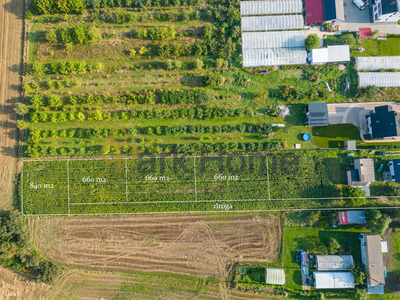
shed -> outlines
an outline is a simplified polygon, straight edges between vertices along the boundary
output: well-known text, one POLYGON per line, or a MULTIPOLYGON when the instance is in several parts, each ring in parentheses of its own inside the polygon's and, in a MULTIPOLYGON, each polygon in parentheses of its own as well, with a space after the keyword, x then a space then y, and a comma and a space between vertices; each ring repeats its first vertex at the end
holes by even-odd
POLYGON ((324 22, 324 11, 323 0, 306 0, 306 23, 309 24, 316 23, 320 23, 324 22))
POLYGON ((338 271, 349 270, 353 267, 354 263, 353 257, 350 255, 326 255, 324 256, 320 255, 316 255, 316 259, 317 269, 318 271, 322 270, 328 271, 326 270, 338 271))
POLYGON ((315 289, 351 289, 355 288, 354 282, 354 278, 351 272, 315 272, 313 273, 315 284, 315 289))
POLYGON ((357 150, 357 148, 356 141, 346 141, 345 140, 344 145, 345 150, 354 151, 352 150, 357 150))
POLYGON ((359 81, 358 86, 361 87, 373 86, 382 87, 400 87, 400 72, 359 72, 358 75, 359 81))
POLYGON ((304 49, 298 48, 274 48, 270 49, 243 49, 243 67, 271 66, 284 65, 295 65, 306 64, 307 53, 304 49))
POLYGON ((307 110, 308 122, 309 126, 324 126, 328 125, 328 110, 327 103, 325 102, 311 102, 313 103, 308 103, 307 107, 308 111, 307 110))
POLYGON ((400 56, 380 56, 376 57, 357 57, 355 58, 356 64, 356 69, 358 70, 362 70, 371 71, 383 69, 399 69, 400 71, 400 56))
POLYGON ((274 15, 285 14, 283 15, 292 14, 301 14, 303 10, 302 4, 302 0, 266 0, 262 1, 240 1, 240 11, 242 16, 251 15, 274 15))
POLYGON ((353 211, 349 211, 339 212, 339 223, 340 225, 355 224, 366 224, 366 216, 364 211, 359 210, 355 210, 353 211))
POLYGON ((273 32, 242 32, 242 49, 255 49, 278 48, 303 48, 305 51, 305 37, 303 31, 277 31, 273 32))
POLYGON ((359 38, 371 38, 372 36, 372 32, 371 28, 359 28, 359 38))
POLYGON ((329 46, 325 48, 313 49, 309 52, 308 59, 311 64, 324 64, 329 63, 346 62, 350 62, 350 50, 349 45, 336 45, 334 46, 329 46))
POLYGON ((283 30, 302 29, 304 25, 304 18, 300 15, 280 15, 276 16, 263 16, 241 17, 241 27, 242 31, 264 31, 283 30))
POLYGON ((267 268, 265 270, 265 280, 266 284, 280 285, 284 285, 285 283, 285 274, 283 269, 267 268))

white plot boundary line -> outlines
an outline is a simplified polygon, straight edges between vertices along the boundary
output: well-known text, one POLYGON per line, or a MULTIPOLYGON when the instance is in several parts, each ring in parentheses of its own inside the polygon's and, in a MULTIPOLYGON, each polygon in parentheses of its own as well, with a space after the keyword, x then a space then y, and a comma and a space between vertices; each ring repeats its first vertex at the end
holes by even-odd
POLYGON ((70 215, 70 180, 69 165, 69 160, 67 160, 67 176, 68 192, 68 215, 70 215))
MULTIPOLYGON (((167 201, 147 201, 125 202, 101 202, 79 203, 71 203, 72 206, 99 205, 106 205, 127 204, 155 204, 178 203, 199 203, 204 202, 202 203, 215 202, 244 202, 246 201, 251 202, 272 201, 270 202, 279 201, 294 201, 311 200, 309 201, 316 200, 338 200, 363 199, 368 199, 372 200, 374 199, 378 199, 383 196, 371 196, 369 197, 336 197, 314 198, 296 198, 268 199, 264 198, 260 199, 222 199, 204 200, 192 201, 194 200, 180 201, 173 201, 175 200, 167 201)), ((388 196, 385 198, 400 198, 400 196, 388 196)))
MULTIPOLYGON (((67 161, 68 185, 68 214, 25 214, 28 216, 65 215, 86 215, 119 214, 147 214, 145 213, 106 213, 84 214, 70 214, 70 206, 87 205, 95 205, 138 204, 152 204, 179 203, 223 202, 266 201, 290 201, 313 200, 327 200, 364 198, 369 199, 377 199, 382 196, 362 197, 345 197, 307 198, 293 198, 271 199, 270 194, 270 182, 269 178, 268 155, 266 155, 268 191, 269 196, 268 199, 223 199, 203 200, 197 201, 197 181, 195 177, 195 189, 196 201, 154 201, 132 202, 127 201, 125 202, 112 202, 98 203, 94 202, 88 203, 70 203, 69 160, 75 161, 110 160, 114 160, 118 161, 125 160, 126 164, 126 196, 128 187, 127 184, 127 163, 128 159, 134 160, 139 159, 169 158, 172 159, 177 157, 175 156, 158 157, 154 156, 125 158, 101 158, 79 159, 60 159, 59 161, 67 161)), ((196 166, 195 162, 196 158, 208 158, 213 156, 176 156, 179 158, 194 158, 194 174, 196 177, 196 166)), ((263 157, 264 155, 219 155, 219 157, 263 157)), ((276 210, 259 210, 262 211, 279 211, 302 210, 319 210, 317 209, 278 209, 276 210)), ((21 160, 22 166, 24 162, 51 161, 57 161, 53 159, 44 159, 42 160, 21 160)), ((399 198, 399 196, 383 196, 387 198, 399 198)), ((245 210, 242 212, 256 211, 258 210, 245 210)), ((21 173, 21 178, 23 178, 23 168, 21 167, 22 175, 21 173)), ((348 207, 342 209, 356 209, 354 208, 348 207)), ((326 208, 323 210, 330 210, 335 208, 326 208)), ((400 208, 395 206, 389 208, 400 208)), ((185 212, 175 212, 178 213, 187 213, 185 212)), ((162 212, 153 212, 156 213, 164 213, 162 212)), ((364 209, 368 209, 368 207, 364 207, 364 209)), ((239 213, 243 211, 235 211, 239 213)), ((23 189, 23 181, 22 184, 22 191, 23 189)), ((203 211, 206 212, 213 212, 211 211, 203 211)), ((196 213, 197 211, 192 212, 196 213)))
POLYGON ((24 187, 23 174, 23 166, 24 162, 22 159, 21 164, 21 211, 23 215, 24 211, 24 198, 23 191, 24 187))
POLYGON ((126 202, 128 202, 128 180, 127 182, 128 174, 127 159, 125 159, 125 179, 126 195, 126 202))
MULTIPOLYGON (((364 210, 381 209, 379 210, 386 209, 400 209, 400 207, 387 206, 385 207, 371 207, 351 208, 347 207, 333 208, 321 208, 299 209, 278 209, 272 210, 274 209, 268 210, 229 210, 197 211, 165 212, 151 212, 129 213, 105 213, 83 214, 71 214, 71 216, 91 216, 114 215, 146 215, 169 214, 190 214, 213 213, 222 213, 220 212, 229 213, 241 213, 264 212, 289 211, 289 212, 304 211, 327 211, 350 210, 364 210)), ((52 216, 70 216, 66 214, 25 214, 25 216, 31 217, 52 216)))
POLYGON ((196 174, 196 157, 193 158, 194 172, 194 180, 195 196, 195 200, 197 203, 197 189, 196 174))

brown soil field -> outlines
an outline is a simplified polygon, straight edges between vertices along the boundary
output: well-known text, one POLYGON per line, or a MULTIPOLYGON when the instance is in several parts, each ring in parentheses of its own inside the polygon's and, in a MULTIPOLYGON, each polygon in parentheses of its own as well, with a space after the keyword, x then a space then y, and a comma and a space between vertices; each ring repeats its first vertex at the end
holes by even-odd
POLYGON ((2 267, 0 267, 0 299, 7 300, 30 299, 40 300, 43 299, 47 299, 47 294, 49 287, 44 284, 39 284, 34 281, 28 279, 2 267))
POLYGON ((47 257, 60 263, 89 269, 107 271, 133 271, 184 274, 202 277, 213 276, 223 281, 228 277, 234 263, 243 261, 254 262, 272 262, 277 259, 280 251, 282 234, 281 221, 279 217, 273 214, 261 213, 226 214, 180 215, 152 215, 93 217, 32 217, 29 221, 32 228, 35 242, 41 253, 47 257))
POLYGON ((17 152, 17 135, 16 116, 13 109, 16 102, 19 101, 21 93, 21 77, 23 33, 23 20, 24 0, 0 0, 0 100, 0 209, 4 209, 9 210, 12 206, 14 180, 17 152))

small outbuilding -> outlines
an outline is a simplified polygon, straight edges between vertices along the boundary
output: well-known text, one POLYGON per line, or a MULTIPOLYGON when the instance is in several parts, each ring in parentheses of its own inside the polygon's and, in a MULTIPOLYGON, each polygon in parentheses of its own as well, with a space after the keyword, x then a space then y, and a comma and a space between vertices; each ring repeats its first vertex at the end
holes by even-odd
POLYGON ((346 141, 345 140, 344 145, 345 150, 353 151, 358 149, 357 148, 356 141, 346 141))
POLYGON ((307 108, 308 125, 311 126, 326 126, 329 124, 328 119, 328 110, 327 103, 325 102, 314 102, 312 103, 308 103, 307 108))
POLYGON ((336 45, 334 46, 328 46, 324 48, 312 49, 308 54, 308 62, 311 64, 325 64, 329 63, 348 62, 350 61, 350 50, 349 45, 336 45))
POLYGON ((354 211, 349 211, 339 212, 339 225, 358 224, 366 224, 366 215, 364 211, 358 210, 352 210, 354 211))
POLYGON ((314 280, 314 285, 316 289, 351 289, 355 288, 354 282, 354 278, 351 272, 313 272, 314 280))
POLYGON ((363 158, 359 159, 355 159, 354 162, 354 169, 352 170, 348 170, 347 173, 348 185, 350 186, 359 187, 363 187, 367 186, 371 183, 375 182, 375 174, 374 163, 373 159, 367 158, 363 158))
POLYGON ((265 270, 265 282, 266 284, 279 285, 284 285, 285 283, 285 274, 283 269, 267 268, 265 270))
POLYGON ((316 255, 316 260, 317 270, 320 271, 340 271, 349 270, 353 267, 354 263, 353 257, 350 255, 316 255))
POLYGON ((371 38, 372 36, 372 32, 371 28, 359 28, 359 37, 360 39, 364 39, 371 38))

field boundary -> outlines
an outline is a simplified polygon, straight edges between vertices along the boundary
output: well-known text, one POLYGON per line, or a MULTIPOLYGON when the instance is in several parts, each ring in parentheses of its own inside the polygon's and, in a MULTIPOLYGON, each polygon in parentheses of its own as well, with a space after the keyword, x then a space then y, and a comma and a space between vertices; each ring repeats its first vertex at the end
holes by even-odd
MULTIPOLYGON (((391 198, 400 198, 397 196, 380 196, 358 197, 324 197, 312 198, 308 197, 298 198, 271 198, 270 179, 270 175, 268 163, 268 155, 264 154, 262 155, 219 155, 218 157, 265 157, 266 165, 265 163, 268 191, 268 197, 257 199, 220 199, 198 200, 196 165, 196 158, 203 157, 207 158, 210 156, 181 156, 187 159, 193 159, 194 191, 194 200, 189 200, 177 201, 173 200, 169 201, 128 201, 129 192, 128 183, 128 163, 129 157, 121 158, 105 158, 69 159, 59 159, 21 160, 21 211, 24 213, 24 162, 43 162, 66 161, 67 177, 67 214, 25 214, 26 216, 77 215, 92 215, 127 214, 142 214, 165 213, 197 213, 222 211, 227 212, 227 209, 208 211, 167 212, 119 213, 111 213, 75 214, 71 212, 71 207, 82 206, 135 205, 155 205, 173 203, 221 203, 244 202, 292 201, 311 200, 319 201, 328 200, 342 200, 362 198, 369 199, 379 199, 380 197, 391 198), (100 160, 106 160, 125 161, 125 202, 101 202, 71 203, 70 190, 70 161, 97 161, 100 160)), ((281 209, 280 208, 269 210, 249 210, 252 211, 278 211, 319 210, 323 208, 316 209, 312 208, 308 209, 293 209, 295 208, 281 209)), ((143 159, 166 158, 173 159, 175 156, 156 157, 158 156, 144 156, 142 157, 134 157, 130 160, 143 159)), ((359 209, 350 207, 344 208, 338 208, 328 207, 323 210, 354 209, 359 209)), ((229 210, 231 212, 242 212, 248 210, 229 210)), ((390 206, 386 208, 400 208, 396 206, 390 206)), ((363 207, 362 209, 374 209, 371 207, 363 207)))

